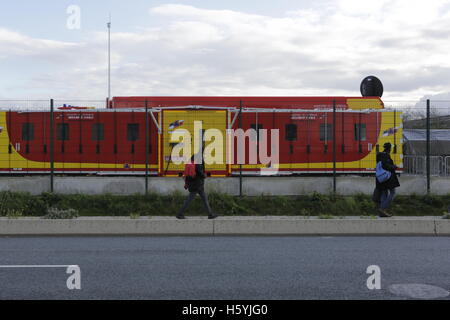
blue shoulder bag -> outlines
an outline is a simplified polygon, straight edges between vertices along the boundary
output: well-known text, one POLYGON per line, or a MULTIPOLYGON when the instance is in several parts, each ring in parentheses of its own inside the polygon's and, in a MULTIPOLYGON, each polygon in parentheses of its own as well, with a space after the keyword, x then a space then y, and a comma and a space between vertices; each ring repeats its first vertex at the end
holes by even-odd
POLYGON ((383 169, 381 160, 379 161, 376 166, 376 177, 379 182, 382 183, 388 180, 391 176, 391 172, 387 171, 388 170, 383 169))

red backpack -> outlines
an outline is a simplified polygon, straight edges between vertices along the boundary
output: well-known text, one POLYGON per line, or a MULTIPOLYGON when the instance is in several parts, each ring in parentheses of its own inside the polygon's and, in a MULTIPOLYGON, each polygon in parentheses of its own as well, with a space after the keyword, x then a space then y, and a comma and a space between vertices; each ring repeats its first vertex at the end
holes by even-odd
POLYGON ((196 174, 196 170, 195 163, 191 162, 192 163, 188 163, 185 165, 184 176, 187 177, 195 178, 196 174))

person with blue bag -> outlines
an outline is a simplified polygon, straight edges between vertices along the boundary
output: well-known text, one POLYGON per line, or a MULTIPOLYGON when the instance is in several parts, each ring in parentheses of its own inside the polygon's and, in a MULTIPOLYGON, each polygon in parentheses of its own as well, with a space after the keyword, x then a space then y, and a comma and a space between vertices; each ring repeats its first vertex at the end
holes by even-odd
POLYGON ((395 196, 395 188, 400 186, 396 173, 397 167, 390 156, 391 149, 392 147, 391 143, 388 142, 383 145, 384 151, 377 153, 376 160, 376 190, 380 191, 380 196, 379 217, 391 217, 392 215, 387 212, 387 209, 390 205, 392 201, 395 196))

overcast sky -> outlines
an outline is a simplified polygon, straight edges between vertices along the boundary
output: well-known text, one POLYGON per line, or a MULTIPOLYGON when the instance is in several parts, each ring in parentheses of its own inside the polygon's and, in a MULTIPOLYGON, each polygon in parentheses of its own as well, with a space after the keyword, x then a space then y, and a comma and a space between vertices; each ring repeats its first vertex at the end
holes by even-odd
POLYGON ((408 0, 385 1, 339 0, 292 1, 286 0, 224 0, 132 1, 44 0, 34 1, 17 0, 0 2, 0 99, 36 98, 83 99, 104 99, 107 95, 107 32, 106 25, 109 11, 112 17, 112 96, 139 95, 225 95, 360 96, 359 84, 366 75, 376 75, 382 80, 385 89, 384 100, 417 100, 427 95, 450 100, 450 2, 441 0, 414 1, 408 0), (80 29, 69 29, 67 8, 71 5, 78 5, 81 11, 80 29))

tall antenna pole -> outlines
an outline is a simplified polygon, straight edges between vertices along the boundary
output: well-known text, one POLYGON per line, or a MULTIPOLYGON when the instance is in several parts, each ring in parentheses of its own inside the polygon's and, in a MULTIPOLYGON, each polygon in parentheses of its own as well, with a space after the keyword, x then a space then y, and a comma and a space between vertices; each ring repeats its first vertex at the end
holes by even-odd
POLYGON ((108 104, 111 99, 111 51, 111 45, 110 47, 111 39, 111 13, 109 16, 109 22, 107 23, 108 31, 108 104))

